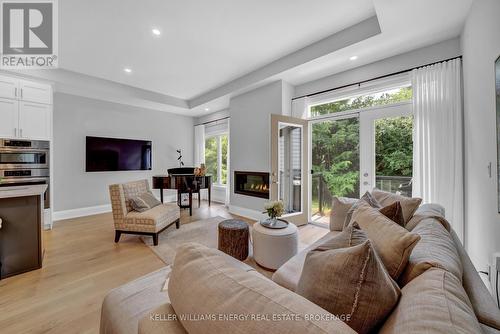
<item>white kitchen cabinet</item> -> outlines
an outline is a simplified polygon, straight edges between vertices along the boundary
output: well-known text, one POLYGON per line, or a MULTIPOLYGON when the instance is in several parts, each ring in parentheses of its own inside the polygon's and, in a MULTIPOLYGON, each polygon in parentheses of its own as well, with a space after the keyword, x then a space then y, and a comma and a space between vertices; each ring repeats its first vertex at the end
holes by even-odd
POLYGON ((10 77, 0 75, 0 138, 18 138, 40 140, 51 140, 52 106, 52 88, 49 84, 10 77))
POLYGON ((15 138, 18 136, 19 108, 19 102, 16 100, 0 98, 0 138, 15 138))
POLYGON ((51 105, 27 102, 21 101, 19 105, 19 130, 18 137, 27 139, 46 140, 50 140, 51 128, 51 119, 52 107, 51 105))
POLYGON ((19 85, 19 79, 17 79, 10 77, 0 76, 0 98, 15 99, 19 98, 18 97, 19 85))
POLYGON ((21 80, 19 84, 19 99, 23 101, 40 103, 45 104, 52 104, 52 87, 47 84, 29 81, 21 80))

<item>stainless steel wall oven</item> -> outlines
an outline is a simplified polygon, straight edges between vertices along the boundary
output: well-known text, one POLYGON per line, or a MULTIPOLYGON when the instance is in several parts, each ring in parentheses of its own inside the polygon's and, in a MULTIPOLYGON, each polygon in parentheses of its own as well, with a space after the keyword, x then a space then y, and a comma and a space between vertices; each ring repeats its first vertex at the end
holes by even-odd
POLYGON ((34 184, 48 184, 47 192, 44 195, 44 200, 45 208, 49 208, 51 204, 50 201, 50 168, 49 164, 50 158, 50 143, 46 141, 18 140, 4 139, 0 139, 0 187, 11 186, 20 186, 34 184))

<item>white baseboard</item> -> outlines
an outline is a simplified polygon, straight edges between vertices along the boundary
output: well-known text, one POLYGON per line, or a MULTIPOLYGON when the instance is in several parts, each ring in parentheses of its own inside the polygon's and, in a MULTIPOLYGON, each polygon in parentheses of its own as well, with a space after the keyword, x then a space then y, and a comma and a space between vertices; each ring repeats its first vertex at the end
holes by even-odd
MULTIPOLYGON (((93 215, 111 212, 111 207, 110 203, 105 205, 101 205, 89 207, 80 208, 67 210, 53 212, 52 221, 57 221, 75 218, 93 215)), ((164 197, 164 203, 170 202, 174 202, 178 199, 176 195, 168 195, 164 197)))
POLYGON ((57 221, 81 217, 93 215, 109 212, 111 211, 111 207, 110 203, 105 205, 101 205, 97 206, 80 208, 61 211, 57 211, 53 213, 53 221, 57 221))
POLYGON ((260 220, 265 219, 266 215, 259 211, 251 209, 236 206, 232 205, 229 205, 229 212, 236 215, 251 219, 260 220))

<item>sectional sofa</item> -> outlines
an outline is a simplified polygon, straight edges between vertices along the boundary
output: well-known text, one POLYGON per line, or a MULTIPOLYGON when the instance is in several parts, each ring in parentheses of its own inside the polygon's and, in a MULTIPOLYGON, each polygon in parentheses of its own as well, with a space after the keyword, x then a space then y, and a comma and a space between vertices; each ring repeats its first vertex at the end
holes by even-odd
MULTIPOLYGON (((101 334, 133 333, 263 333, 355 333, 351 328, 315 304, 295 293, 307 252, 339 232, 331 230, 327 235, 291 259, 275 272, 271 280, 263 276, 252 268, 216 250, 195 244, 186 244, 179 249, 174 264, 175 270, 168 266, 111 291, 103 301, 100 328, 101 334), (222 315, 235 317, 230 319, 214 319, 213 315, 222 315), (168 290, 162 290, 168 277, 168 290)), ((500 333, 500 312, 455 233, 444 218, 444 210, 440 205, 426 204, 419 207, 407 227, 422 237, 411 253, 407 269, 419 275, 405 275, 412 280, 401 282, 401 296, 396 307, 378 328, 377 333, 500 333)))

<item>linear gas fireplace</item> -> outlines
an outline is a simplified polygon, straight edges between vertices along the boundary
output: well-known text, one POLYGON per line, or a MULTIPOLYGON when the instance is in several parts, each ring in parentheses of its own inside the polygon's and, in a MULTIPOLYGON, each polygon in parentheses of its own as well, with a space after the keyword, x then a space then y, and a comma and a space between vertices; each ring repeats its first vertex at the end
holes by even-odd
POLYGON ((250 196, 269 199, 269 173, 265 172, 256 172, 238 171, 234 171, 235 189, 235 193, 250 196))

